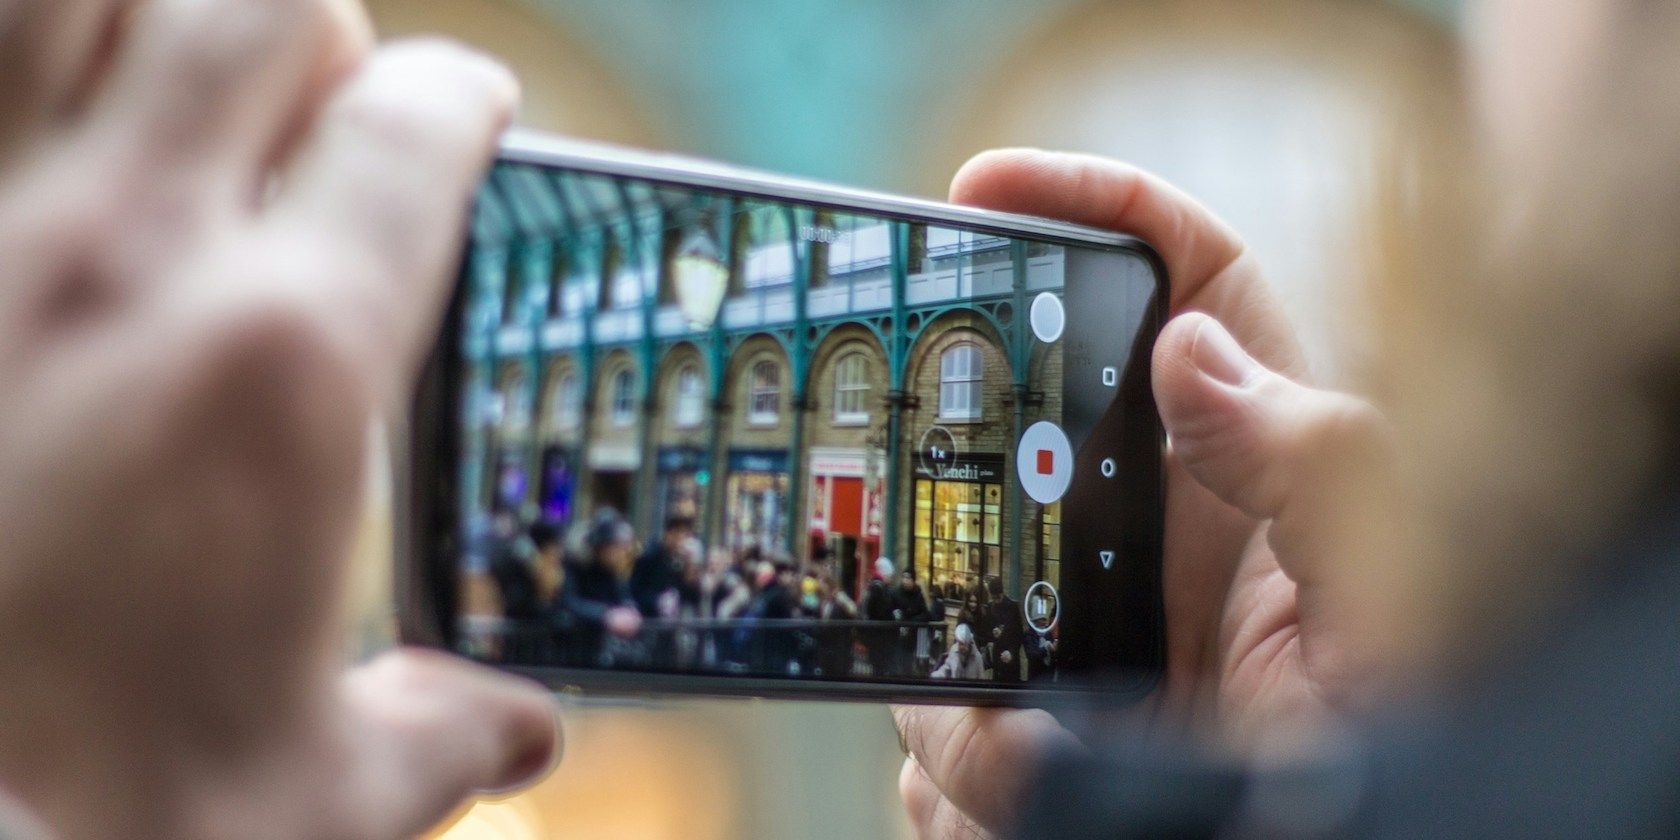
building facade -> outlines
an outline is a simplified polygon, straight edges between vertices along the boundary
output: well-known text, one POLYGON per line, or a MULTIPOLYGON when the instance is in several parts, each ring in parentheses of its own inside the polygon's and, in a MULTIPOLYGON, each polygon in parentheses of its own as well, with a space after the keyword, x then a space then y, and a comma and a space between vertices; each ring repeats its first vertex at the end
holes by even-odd
POLYGON ((957 230, 835 214, 762 200, 730 198, 599 176, 563 175, 504 164, 484 192, 467 269, 462 515, 480 524, 501 510, 566 526, 605 506, 622 511, 646 540, 671 516, 693 519, 708 545, 810 556, 821 546, 833 550, 849 588, 861 592, 874 559, 886 555, 930 589, 951 593, 996 573, 1016 597, 1032 580, 1059 579, 1059 515, 1022 494, 1010 453, 1027 424, 1059 417, 1061 346, 1036 341, 1024 317, 1033 296, 1062 288, 1061 248, 957 230))

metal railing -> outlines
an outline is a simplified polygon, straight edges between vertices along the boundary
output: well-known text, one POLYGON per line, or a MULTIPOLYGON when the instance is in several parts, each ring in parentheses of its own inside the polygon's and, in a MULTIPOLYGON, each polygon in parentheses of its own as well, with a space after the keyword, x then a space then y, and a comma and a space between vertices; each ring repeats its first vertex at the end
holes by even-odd
POLYGON ((485 655, 510 664, 657 670, 756 675, 835 677, 925 677, 947 649, 949 628, 945 623, 854 620, 727 618, 644 619, 638 632, 628 637, 615 636, 600 627, 576 623, 537 621, 512 622, 504 619, 477 619, 465 632, 482 640, 485 655))

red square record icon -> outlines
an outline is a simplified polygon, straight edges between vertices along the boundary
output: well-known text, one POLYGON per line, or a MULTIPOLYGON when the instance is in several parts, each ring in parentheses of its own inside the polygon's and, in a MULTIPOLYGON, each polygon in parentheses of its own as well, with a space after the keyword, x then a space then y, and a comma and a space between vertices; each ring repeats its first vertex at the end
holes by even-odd
POLYGON ((1046 449, 1039 449, 1036 454, 1037 473, 1041 475, 1052 475, 1054 472, 1054 451, 1046 449))

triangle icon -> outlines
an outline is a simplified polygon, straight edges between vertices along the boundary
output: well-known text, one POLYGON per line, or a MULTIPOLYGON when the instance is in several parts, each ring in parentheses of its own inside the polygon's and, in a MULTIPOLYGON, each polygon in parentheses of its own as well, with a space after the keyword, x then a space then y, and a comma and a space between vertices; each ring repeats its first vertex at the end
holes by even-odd
POLYGON ((1115 557, 1115 552, 1110 550, 1101 550, 1099 554, 1102 565, 1105 570, 1110 569, 1114 563, 1115 557))

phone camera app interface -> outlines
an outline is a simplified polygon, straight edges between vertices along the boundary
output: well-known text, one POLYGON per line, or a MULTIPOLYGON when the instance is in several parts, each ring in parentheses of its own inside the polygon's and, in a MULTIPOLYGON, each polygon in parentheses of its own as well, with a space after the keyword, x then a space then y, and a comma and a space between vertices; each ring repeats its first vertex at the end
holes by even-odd
POLYGON ((1121 543, 1069 557, 1063 506, 1088 471, 1092 482, 1127 473, 1125 451, 1084 452, 1118 395, 1155 290, 1116 268, 1128 255, 601 174, 503 162, 481 195, 463 287, 457 481, 459 646, 475 658, 521 665, 875 682, 938 681, 994 686, 1056 680, 1076 602, 1065 590, 1104 571, 1097 551, 1125 552, 1121 543), (1104 306, 1102 340, 1081 338, 1078 306, 1104 306), (1075 378, 1086 395, 1064 405, 1064 391, 1075 378))

